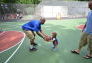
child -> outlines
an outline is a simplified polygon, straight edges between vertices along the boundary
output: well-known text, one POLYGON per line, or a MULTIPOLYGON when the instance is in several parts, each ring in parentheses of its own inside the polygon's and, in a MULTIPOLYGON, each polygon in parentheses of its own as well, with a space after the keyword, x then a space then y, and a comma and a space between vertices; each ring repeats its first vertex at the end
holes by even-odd
POLYGON ((53 42, 53 47, 54 45, 53 49, 57 48, 58 42, 57 37, 56 39, 57 33, 56 32, 52 32, 51 40, 49 40, 53 42))

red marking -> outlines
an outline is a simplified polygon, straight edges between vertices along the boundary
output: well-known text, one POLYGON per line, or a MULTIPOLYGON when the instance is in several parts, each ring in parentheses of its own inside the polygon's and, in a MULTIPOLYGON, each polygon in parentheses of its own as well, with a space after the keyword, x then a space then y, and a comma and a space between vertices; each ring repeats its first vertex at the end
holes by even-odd
POLYGON ((0 35, 0 52, 1 52, 15 45, 21 41, 21 40, 24 36, 24 34, 20 32, 14 31, 6 31, 6 32, 0 35))
POLYGON ((84 25, 78 25, 77 28, 82 30, 84 27, 84 25))

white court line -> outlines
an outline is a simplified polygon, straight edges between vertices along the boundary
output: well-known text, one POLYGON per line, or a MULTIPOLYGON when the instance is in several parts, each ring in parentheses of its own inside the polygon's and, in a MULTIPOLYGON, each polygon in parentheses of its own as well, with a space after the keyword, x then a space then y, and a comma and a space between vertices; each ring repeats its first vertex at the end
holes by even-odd
POLYGON ((0 35, 4 34, 5 32, 4 30, 1 34, 0 32, 0 35))
POLYGON ((25 34, 22 32, 24 35, 23 39, 19 42, 21 42, 17 48, 11 55, 4 63, 8 63, 8 62, 14 55, 19 49, 23 42, 25 37, 25 34))

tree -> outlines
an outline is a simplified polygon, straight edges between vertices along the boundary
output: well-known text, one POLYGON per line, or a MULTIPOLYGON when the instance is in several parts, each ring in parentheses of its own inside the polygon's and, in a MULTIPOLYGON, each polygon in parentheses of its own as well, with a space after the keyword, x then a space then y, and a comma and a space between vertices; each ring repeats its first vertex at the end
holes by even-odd
POLYGON ((1 0, 0 3, 2 2, 3 3, 16 3, 17 0, 1 0))
POLYGON ((41 0, 0 0, 0 3, 14 3, 27 4, 39 4, 41 0))

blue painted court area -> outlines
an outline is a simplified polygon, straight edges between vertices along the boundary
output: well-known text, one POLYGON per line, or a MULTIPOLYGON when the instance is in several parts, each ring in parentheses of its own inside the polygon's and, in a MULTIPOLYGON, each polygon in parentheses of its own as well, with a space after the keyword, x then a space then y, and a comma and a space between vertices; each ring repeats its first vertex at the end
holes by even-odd
MULTIPOLYGON (((78 47, 78 43, 80 42, 78 42, 81 36, 81 30, 77 28, 76 27, 76 26, 84 24, 86 20, 87 19, 83 18, 81 19, 74 19, 58 20, 47 20, 47 21, 43 26, 42 24, 42 28, 46 34, 51 35, 51 32, 57 32, 58 34, 57 39, 58 37, 59 42, 58 49, 55 51, 52 50, 52 44, 51 42, 47 42, 45 41, 41 38, 37 36, 36 39, 36 43, 38 43, 38 50, 33 52, 30 52, 29 49, 29 41, 27 37, 25 37, 25 40, 24 38, 22 45, 21 43, 12 48, 7 51, 6 51, 2 53, 0 53, 0 63, 5 63, 3 62, 10 63, 92 63, 92 59, 85 59, 81 56, 84 56, 87 52, 86 48, 87 46, 83 48, 80 54, 81 55, 76 55, 71 53, 71 50, 76 48, 78 47), (16 51, 16 52, 15 54, 14 52, 18 47, 20 48, 16 51), (12 55, 11 59, 10 57, 12 55), (8 61, 8 62, 5 61, 9 60, 8 61), (12 53, 13 54, 14 53, 14 54, 13 56, 12 53), (20 45, 21 44, 21 47, 20 45)), ((22 31, 21 26, 22 25, 28 21, 18 21, 20 22, 16 21, 18 22, 1 22, 0 25, 0 30, 5 31, 22 31)))

